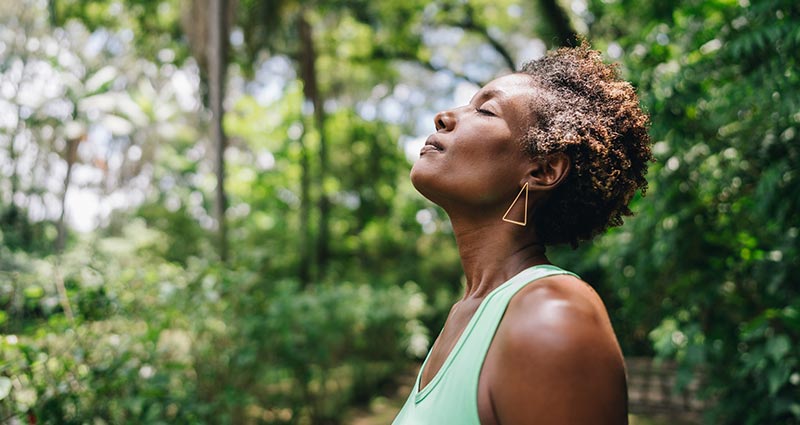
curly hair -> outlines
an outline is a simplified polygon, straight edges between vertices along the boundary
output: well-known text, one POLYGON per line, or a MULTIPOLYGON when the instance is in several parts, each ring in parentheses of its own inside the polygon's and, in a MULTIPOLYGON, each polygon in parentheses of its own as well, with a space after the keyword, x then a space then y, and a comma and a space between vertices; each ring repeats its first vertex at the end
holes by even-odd
POLYGON ((591 50, 585 40, 580 47, 562 48, 548 53, 545 57, 526 63, 520 72, 532 76, 541 94, 532 103, 535 123, 521 140, 523 150, 533 158, 542 157, 561 151, 570 157, 572 169, 565 179, 536 210, 534 227, 544 245, 570 244, 575 248, 581 240, 589 240, 611 227, 622 225, 624 216, 633 215, 628 206, 636 191, 640 188, 644 196, 647 186, 646 175, 649 162, 653 161, 648 133, 649 117, 640 107, 634 88, 628 82, 621 80, 616 67, 603 63, 599 51, 591 50))

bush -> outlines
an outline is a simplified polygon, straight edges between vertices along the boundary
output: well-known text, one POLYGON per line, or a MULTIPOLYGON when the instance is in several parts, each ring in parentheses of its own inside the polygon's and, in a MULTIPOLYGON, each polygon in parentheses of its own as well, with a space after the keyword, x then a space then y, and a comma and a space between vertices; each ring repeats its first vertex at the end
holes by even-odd
POLYGON ((2 297, 9 313, 0 342, 3 367, 0 371, 0 418, 34 418, 41 423, 208 423, 289 422, 338 423, 346 405, 366 401, 406 363, 409 355, 419 356, 427 350, 428 340, 420 319, 427 311, 425 299, 415 284, 381 288, 356 283, 324 284, 303 288, 295 281, 268 282, 247 270, 230 270, 194 257, 181 266, 148 254, 152 245, 162 242, 162 235, 134 220, 120 237, 83 241, 60 258, 36 259, 14 252, 4 264, 2 297), (68 320, 50 277, 63 275, 74 320, 68 320), (90 246, 94 255, 85 255, 90 246))

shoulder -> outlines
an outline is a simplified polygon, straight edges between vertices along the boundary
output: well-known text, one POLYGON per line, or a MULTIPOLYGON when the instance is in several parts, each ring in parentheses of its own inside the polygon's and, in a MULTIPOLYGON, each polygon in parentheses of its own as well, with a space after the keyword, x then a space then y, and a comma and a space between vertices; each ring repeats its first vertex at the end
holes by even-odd
POLYGON ((626 390, 624 362, 604 305, 597 294, 584 282, 570 275, 558 275, 541 279, 528 285, 512 298, 492 344, 493 375, 489 384, 491 396, 501 424, 527 423, 526 419, 546 413, 552 424, 571 423, 615 424, 626 423, 626 390))
POLYGON ((552 349, 569 349, 580 343, 597 342, 610 338, 609 342, 616 348, 616 342, 605 307, 596 292, 585 282, 571 275, 556 275, 537 280, 529 284, 513 297, 509 304, 500 329, 511 338, 504 342, 523 348, 527 345, 544 346, 552 349))

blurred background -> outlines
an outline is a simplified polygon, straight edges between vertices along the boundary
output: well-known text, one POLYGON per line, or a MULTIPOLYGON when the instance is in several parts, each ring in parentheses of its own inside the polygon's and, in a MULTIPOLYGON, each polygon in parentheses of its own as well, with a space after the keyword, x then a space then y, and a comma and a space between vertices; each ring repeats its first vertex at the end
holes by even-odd
POLYGON ((253 0, 0 0, 0 422, 16 424, 233 423, 299 424, 388 423, 408 394, 410 382, 464 282, 447 216, 416 193, 406 177, 438 110, 464 104, 480 85, 583 35, 636 86, 643 105, 651 115, 656 163, 651 166, 647 196, 634 199, 636 216, 591 244, 550 250, 552 262, 578 273, 603 296, 628 362, 632 423, 800 424, 800 242, 800 73, 800 4, 794 0, 445 0, 325 1, 253 0))

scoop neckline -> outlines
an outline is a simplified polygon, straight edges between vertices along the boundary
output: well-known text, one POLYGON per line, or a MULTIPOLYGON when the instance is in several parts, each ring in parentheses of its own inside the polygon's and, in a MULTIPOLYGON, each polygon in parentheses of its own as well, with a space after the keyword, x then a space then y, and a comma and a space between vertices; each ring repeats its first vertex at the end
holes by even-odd
POLYGON ((431 392, 442 378, 475 327, 475 323, 482 314, 491 299, 496 296, 499 292, 511 285, 518 277, 525 273, 534 269, 542 268, 546 268, 563 271, 563 269, 551 264, 538 264, 522 270, 494 289, 482 300, 477 310, 470 319, 440 368, 426 386, 420 390, 419 386, 424 369, 430 359, 431 351, 429 351, 421 367, 414 385, 415 399, 415 404, 422 402, 431 392))

